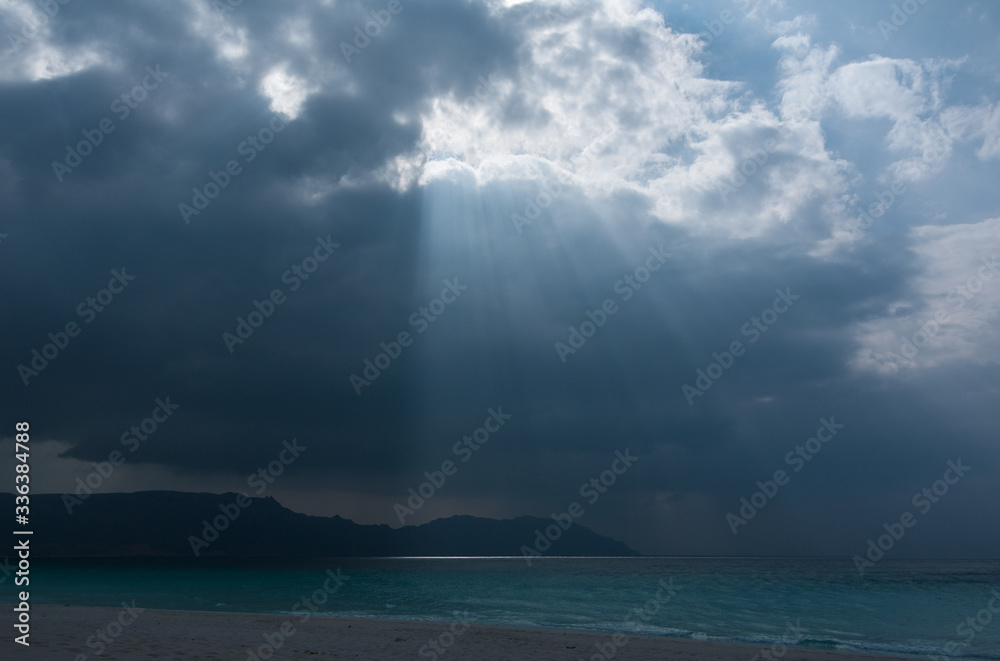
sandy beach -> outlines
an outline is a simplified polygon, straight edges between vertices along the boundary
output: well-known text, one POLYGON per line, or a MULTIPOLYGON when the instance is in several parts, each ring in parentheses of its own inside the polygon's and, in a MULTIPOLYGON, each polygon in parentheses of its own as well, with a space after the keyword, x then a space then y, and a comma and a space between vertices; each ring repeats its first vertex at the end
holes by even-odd
POLYGON ((764 650, 785 661, 848 661, 852 659, 885 659, 898 658, 812 650, 772 648, 653 637, 627 637, 566 631, 448 623, 349 618, 313 617, 306 619, 303 615, 257 614, 155 610, 136 612, 129 608, 98 608, 59 606, 37 606, 32 608, 31 648, 14 643, 9 632, 2 646, 4 659, 60 660, 215 659, 242 661, 249 659, 361 659, 377 661, 408 659, 499 661, 515 659, 576 660, 607 659, 643 661, 698 658, 707 661, 750 660, 764 650))

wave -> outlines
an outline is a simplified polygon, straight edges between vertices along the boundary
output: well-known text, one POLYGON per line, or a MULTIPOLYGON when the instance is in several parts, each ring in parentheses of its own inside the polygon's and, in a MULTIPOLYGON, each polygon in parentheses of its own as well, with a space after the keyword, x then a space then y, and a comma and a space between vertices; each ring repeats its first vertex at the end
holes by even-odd
MULTIPOLYGON (((741 644, 763 647, 783 647, 852 652, 891 656, 903 656, 948 659, 967 659, 971 661, 1000 661, 1000 655, 967 652, 963 653, 947 654, 943 648, 930 644, 864 641, 852 638, 826 637, 809 637, 797 639, 781 635, 759 634, 715 634, 643 623, 631 623, 626 628, 619 622, 564 623, 538 619, 529 619, 512 613, 504 616, 493 616, 457 611, 450 618, 393 613, 390 619, 385 614, 361 610, 341 610, 343 611, 317 612, 312 616, 347 617, 370 619, 389 619, 420 622, 438 622, 444 624, 460 621, 483 625, 554 629, 613 635, 617 633, 629 635, 656 636, 707 642, 741 644)), ((297 615, 287 611, 283 614, 297 615)))

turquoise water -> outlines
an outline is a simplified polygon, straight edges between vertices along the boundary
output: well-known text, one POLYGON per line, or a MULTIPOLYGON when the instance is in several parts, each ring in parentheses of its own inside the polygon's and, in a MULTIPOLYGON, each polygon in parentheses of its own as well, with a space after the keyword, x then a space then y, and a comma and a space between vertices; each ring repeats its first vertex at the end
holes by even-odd
MULTIPOLYGON (((948 643, 961 644, 949 657, 1000 659, 1000 597, 1000 560, 883 561, 861 578, 849 559, 620 558, 536 558, 530 568, 521 558, 452 558, 336 559, 324 560, 231 560, 221 561, 155 560, 33 561, 30 592, 35 603, 117 606, 124 600, 149 608, 291 613, 317 608, 316 615, 330 615, 472 622, 607 632, 627 632, 770 645, 781 642, 807 647, 915 655, 945 655, 948 643), (346 577, 341 588, 328 595, 336 583, 327 580, 327 569, 346 577), (321 605, 303 603, 314 595, 321 605)), ((7 602, 13 598, 9 581, 2 594, 7 602)))

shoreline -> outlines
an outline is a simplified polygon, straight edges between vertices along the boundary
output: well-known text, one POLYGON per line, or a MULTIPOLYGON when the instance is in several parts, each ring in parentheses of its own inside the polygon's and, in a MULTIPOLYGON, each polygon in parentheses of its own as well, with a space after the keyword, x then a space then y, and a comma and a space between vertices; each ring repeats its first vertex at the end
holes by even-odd
POLYGON ((77 661, 150 658, 175 659, 341 659, 345 658, 378 660, 409 659, 499 661, 514 658, 524 659, 654 661, 695 657, 707 661, 749 661, 764 651, 780 661, 879 661, 930 658, 827 650, 789 646, 783 655, 780 646, 693 640, 663 636, 629 635, 503 625, 315 615, 197 611, 99 607, 40 605, 32 607, 30 649, 14 643, 12 634, 3 643, 5 659, 26 651, 32 660, 56 659, 77 661))

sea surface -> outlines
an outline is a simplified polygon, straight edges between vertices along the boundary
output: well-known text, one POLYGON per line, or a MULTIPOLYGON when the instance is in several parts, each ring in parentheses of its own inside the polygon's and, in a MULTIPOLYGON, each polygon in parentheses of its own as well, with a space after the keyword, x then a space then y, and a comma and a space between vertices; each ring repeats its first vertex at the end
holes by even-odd
MULTIPOLYGON (((861 577, 850 559, 730 558, 583 558, 541 557, 528 564, 521 558, 416 558, 296 560, 142 560, 32 561, 30 593, 33 603, 117 606, 124 600, 145 608, 287 613, 293 622, 315 609, 315 616, 347 616, 545 627, 609 633, 620 632, 748 643, 780 651, 783 645, 916 656, 945 655, 955 658, 1000 659, 1000 614, 989 611, 990 602, 1000 612, 1000 560, 883 560, 861 577), (339 573, 342 585, 327 579, 339 573)), ((0 597, 7 602, 13 601, 12 580, 7 576, 0 597)))

